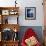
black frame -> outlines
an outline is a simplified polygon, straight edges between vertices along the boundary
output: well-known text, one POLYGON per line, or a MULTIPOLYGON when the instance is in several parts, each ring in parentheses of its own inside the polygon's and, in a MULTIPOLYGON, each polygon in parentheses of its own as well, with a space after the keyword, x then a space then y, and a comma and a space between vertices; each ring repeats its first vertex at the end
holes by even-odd
POLYGON ((36 7, 25 7, 25 19, 28 20, 35 20, 36 18, 36 7), (31 13, 30 14, 30 12, 31 12, 31 13))

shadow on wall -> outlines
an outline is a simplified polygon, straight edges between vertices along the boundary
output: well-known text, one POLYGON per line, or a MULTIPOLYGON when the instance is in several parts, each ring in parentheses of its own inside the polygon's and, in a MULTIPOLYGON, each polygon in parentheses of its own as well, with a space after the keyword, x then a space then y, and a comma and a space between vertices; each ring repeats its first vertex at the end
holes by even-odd
POLYGON ((42 26, 21 26, 20 29, 19 33, 19 37, 20 43, 22 39, 25 32, 28 28, 32 28, 34 31, 35 32, 36 32, 38 38, 41 43, 43 43, 43 33, 42 26))

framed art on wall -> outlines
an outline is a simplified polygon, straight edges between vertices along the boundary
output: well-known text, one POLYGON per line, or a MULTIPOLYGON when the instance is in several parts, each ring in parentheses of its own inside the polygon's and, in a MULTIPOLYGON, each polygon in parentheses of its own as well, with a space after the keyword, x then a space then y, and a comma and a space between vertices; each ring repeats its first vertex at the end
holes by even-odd
POLYGON ((26 7, 25 10, 25 19, 28 20, 35 20, 36 18, 36 7, 26 7))
POLYGON ((9 15, 9 10, 2 10, 2 15, 9 15))

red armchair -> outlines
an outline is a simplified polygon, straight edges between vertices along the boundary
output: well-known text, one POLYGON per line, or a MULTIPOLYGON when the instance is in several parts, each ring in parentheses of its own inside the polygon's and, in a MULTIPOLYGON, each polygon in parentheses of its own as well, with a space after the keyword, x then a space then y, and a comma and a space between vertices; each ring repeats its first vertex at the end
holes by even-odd
POLYGON ((33 31, 33 29, 30 28, 28 29, 27 30, 25 33, 24 37, 22 38, 21 46, 32 46, 32 45, 27 45, 29 43, 29 44, 32 44, 30 42, 27 42, 31 40, 36 38, 36 40, 33 41, 31 41, 34 42, 35 41, 36 44, 34 44, 34 46, 41 46, 40 42, 38 41, 36 33, 33 31), (29 39, 31 39, 29 40, 29 39), (28 39, 28 40, 27 39, 28 39), (25 42, 26 41, 26 42, 25 42))

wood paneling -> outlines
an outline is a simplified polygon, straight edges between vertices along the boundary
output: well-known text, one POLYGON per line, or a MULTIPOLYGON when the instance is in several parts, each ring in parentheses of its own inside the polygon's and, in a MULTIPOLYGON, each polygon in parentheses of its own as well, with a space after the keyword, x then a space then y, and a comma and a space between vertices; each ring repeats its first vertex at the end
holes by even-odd
POLYGON ((3 43, 3 46, 18 46, 18 41, 13 42, 15 41, 6 41, 1 43, 3 43))
POLYGON ((44 42, 45 46, 46 46, 46 26, 44 26, 44 42))
POLYGON ((44 26, 46 26, 46 0, 44 0, 44 26))
MULTIPOLYGON (((1 24, 0 24, 0 32, 2 32, 4 29, 8 28, 9 29, 13 30, 14 32, 18 32, 19 30, 18 18, 17 18, 17 24, 8 24, 8 23, 3 24, 3 16, 5 18, 6 15, 5 15, 4 14, 2 15, 2 10, 8 10, 9 14, 7 16, 13 16, 14 15, 18 16, 19 14, 18 14, 19 7, 0 7, 0 15, 1 15, 1 18, 0 19, 1 19, 1 24), (10 12, 13 10, 13 12, 17 12, 17 14, 14 13, 14 14, 10 14, 10 12), (15 30, 16 29, 16 30, 15 30)), ((12 40, 10 41, 10 40, 9 41, 2 41, 2 39, 1 39, 1 41, 0 41, 0 46, 18 46, 18 40, 17 41, 16 40, 14 41, 12 40)), ((15 16, 14 16, 15 17, 15 16)), ((2 38, 2 37, 1 37, 2 38)))
POLYGON ((8 9, 12 10, 13 9, 18 10, 20 8, 18 7, 0 7, 0 10, 8 10, 6 9, 10 10, 8 9))
POLYGON ((19 30, 19 25, 18 24, 14 25, 16 24, 1 24, 0 26, 2 32, 4 30, 2 29, 8 28, 12 29, 14 32, 15 28, 18 32, 19 30))

